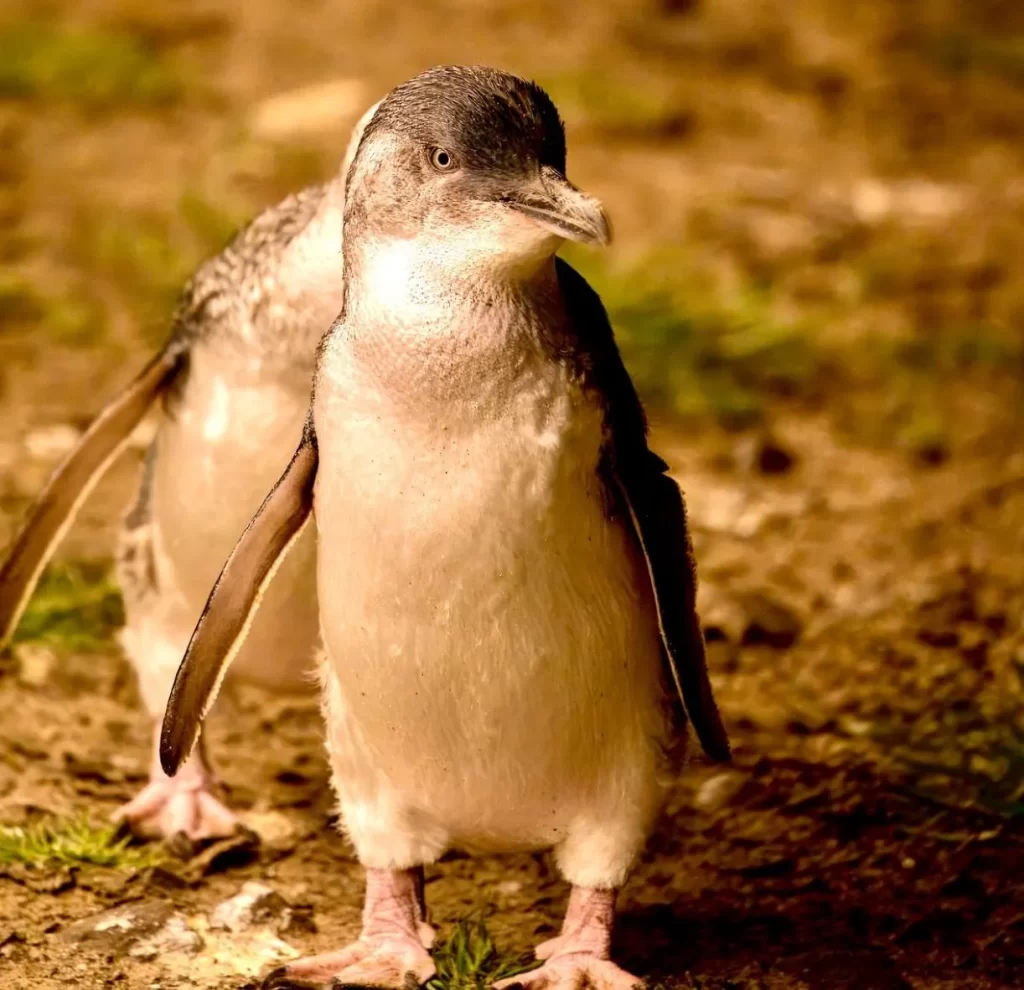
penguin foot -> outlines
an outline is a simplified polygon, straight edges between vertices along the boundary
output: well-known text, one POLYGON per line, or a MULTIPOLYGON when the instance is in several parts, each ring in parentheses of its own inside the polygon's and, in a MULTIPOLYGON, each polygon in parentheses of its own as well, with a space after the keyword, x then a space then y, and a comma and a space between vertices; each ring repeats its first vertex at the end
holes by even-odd
POLYGON ((581 990, 585 987, 595 990, 631 990, 644 982, 620 968, 609 959, 615 892, 609 889, 574 887, 571 893, 561 934, 539 945, 535 950, 536 958, 546 961, 540 968, 494 983, 495 990, 522 988, 529 990, 581 990))
POLYGON ((422 870, 393 871, 381 869, 368 869, 362 933, 358 940, 344 949, 298 960, 272 971, 262 983, 263 990, 338 990, 345 987, 372 987, 387 990, 413 990, 437 974, 429 952, 435 937, 434 929, 425 921, 422 870))
POLYGON ((271 972, 262 983, 263 990, 336 990, 346 987, 367 987, 406 990, 420 986, 435 975, 436 969, 427 949, 419 937, 393 935, 364 937, 344 949, 298 960, 271 972))
POLYGON ((191 847, 195 842, 231 836, 239 826, 238 818, 212 793, 214 787, 210 772, 193 756, 179 771, 175 777, 169 778, 160 771, 154 772, 149 784, 133 799, 115 812, 112 818, 140 837, 160 837, 181 842, 182 847, 191 847))
POLYGON ((540 968, 496 982, 493 990, 577 990, 634 990, 644 984, 641 979, 627 972, 609 960, 598 958, 588 953, 568 953, 552 956, 540 968))

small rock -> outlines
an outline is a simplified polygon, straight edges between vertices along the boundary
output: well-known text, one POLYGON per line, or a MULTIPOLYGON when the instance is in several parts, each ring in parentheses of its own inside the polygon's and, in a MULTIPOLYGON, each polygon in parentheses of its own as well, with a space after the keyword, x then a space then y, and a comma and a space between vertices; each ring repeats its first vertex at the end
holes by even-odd
POLYGON ((694 798, 695 805, 703 810, 712 811, 717 810, 727 805, 731 798, 743 787, 744 781, 743 775, 733 772, 726 772, 715 775, 704 782, 698 790, 694 798))
POLYGON ((45 646, 37 644, 25 643, 16 647, 14 651, 18 666, 18 671, 17 675, 19 683, 27 687, 38 688, 43 686, 48 681, 56 663, 56 657, 52 650, 45 646))
POLYGON ((30 456, 36 460, 49 462, 58 460, 70 452, 80 440, 81 432, 69 424, 55 424, 50 426, 37 428, 29 432, 25 438, 25 446, 30 456))
POLYGON ((802 630, 801 620, 794 611, 785 605, 760 593, 756 593, 747 597, 744 603, 747 619, 741 641, 743 646, 766 646, 776 649, 786 649, 792 646, 798 639, 802 630))
POLYGON ((123 905, 69 926, 61 935, 61 940, 90 946, 114 955, 122 954, 138 941, 153 936, 162 929, 175 914, 173 906, 165 901, 151 901, 123 905))
POLYGON ((129 948, 128 955, 146 961, 152 960, 167 953, 180 952, 192 955, 201 951, 204 945, 202 938, 188 926, 186 919, 182 914, 176 912, 167 919, 164 925, 150 936, 140 939, 129 948))
POLYGON ((217 905, 210 918, 210 926, 214 929, 224 929, 234 932, 242 932, 254 925, 274 922, 276 927, 287 927, 291 919, 291 909, 283 897, 271 888, 259 882, 251 881, 245 883, 237 895, 217 905))
POLYGON ((267 140, 290 140, 300 135, 335 133, 353 124, 356 118, 371 103, 367 88, 362 81, 354 79, 338 79, 330 82, 309 86, 276 95, 265 100, 252 111, 249 120, 249 128, 256 137, 267 140))

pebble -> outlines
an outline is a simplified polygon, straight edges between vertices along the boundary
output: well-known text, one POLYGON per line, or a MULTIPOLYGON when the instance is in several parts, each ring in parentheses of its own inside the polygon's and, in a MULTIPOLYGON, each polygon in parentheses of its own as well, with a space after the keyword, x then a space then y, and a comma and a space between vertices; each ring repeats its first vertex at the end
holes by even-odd
POLYGON ((695 805, 704 810, 711 811, 716 810, 726 805, 735 794, 742 788, 744 781, 743 775, 733 772, 726 772, 715 775, 704 782, 697 791, 694 800, 695 805))
POLYGON ((263 924, 273 922, 280 927, 287 927, 291 919, 291 909, 283 897, 267 885, 254 881, 247 881, 235 896, 217 905, 210 917, 210 928, 215 929, 224 929, 236 933, 244 931, 256 924, 263 924))
POLYGON ((115 956, 127 953, 135 958, 152 959, 165 953, 178 951, 191 954, 200 951, 204 943, 200 936, 190 928, 184 916, 167 901, 157 900, 120 906, 70 926, 60 936, 65 941, 83 944, 115 956))
POLYGON ((129 948, 128 955, 143 960, 152 960, 171 952, 180 952, 193 955, 202 950, 204 943, 199 934, 190 928, 184 916, 179 913, 174 913, 167 920, 164 926, 148 937, 139 940, 129 948))

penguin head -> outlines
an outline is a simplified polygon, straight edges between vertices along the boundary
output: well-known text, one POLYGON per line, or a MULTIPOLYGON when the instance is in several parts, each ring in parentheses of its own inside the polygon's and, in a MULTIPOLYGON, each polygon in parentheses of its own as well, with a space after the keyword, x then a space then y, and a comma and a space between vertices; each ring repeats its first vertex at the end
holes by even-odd
POLYGON ((443 66, 432 68, 394 89, 380 104, 367 126, 348 175, 345 223, 346 237, 424 238, 451 255, 494 262, 553 255, 564 240, 604 245, 610 242, 610 227, 600 202, 573 186, 565 177, 565 129, 551 100, 540 86, 502 71, 481 67, 443 66))

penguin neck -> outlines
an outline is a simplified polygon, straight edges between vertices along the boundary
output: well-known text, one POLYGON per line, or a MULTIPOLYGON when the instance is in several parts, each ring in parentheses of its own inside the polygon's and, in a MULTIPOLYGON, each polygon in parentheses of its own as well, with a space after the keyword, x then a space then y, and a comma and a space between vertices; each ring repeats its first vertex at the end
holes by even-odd
POLYGON ((363 239, 353 235, 346 243, 346 302, 343 316, 332 333, 349 361, 360 368, 397 403, 423 409, 462 403, 473 409, 486 399, 497 409, 515 394, 515 383, 527 369, 548 362, 547 329, 566 320, 553 256, 544 263, 524 269, 490 265, 457 268, 423 239, 363 239))
POLYGON ((364 237, 352 229, 345 245, 346 323, 365 326, 383 324, 400 333, 404 328, 419 334, 450 336, 475 325, 481 330, 501 312, 523 315, 551 301, 557 291, 557 277, 553 252, 514 258, 480 252, 454 238, 450 240, 427 237, 364 237))

